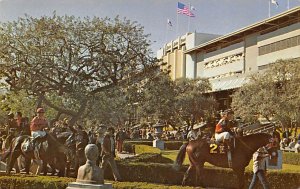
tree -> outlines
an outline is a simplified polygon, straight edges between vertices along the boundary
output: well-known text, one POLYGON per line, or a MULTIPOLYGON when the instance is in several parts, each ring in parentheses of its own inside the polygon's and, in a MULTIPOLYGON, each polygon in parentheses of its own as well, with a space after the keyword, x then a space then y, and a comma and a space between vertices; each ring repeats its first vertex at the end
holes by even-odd
POLYGON ((263 73, 253 75, 250 79, 249 83, 240 88, 233 96, 232 106, 238 114, 246 118, 251 119, 255 118, 251 115, 260 115, 269 120, 273 119, 279 122, 283 128, 290 128, 293 122, 299 124, 300 120, 300 86, 300 59, 288 59, 286 60, 278 60, 273 64, 263 73))
POLYGON ((174 102, 175 98, 174 87, 174 82, 172 81, 167 73, 162 72, 156 75, 156 77, 150 78, 146 81, 141 92, 142 94, 139 110, 140 111, 142 116, 147 117, 150 115, 155 119, 160 119, 164 121, 165 121, 169 120, 172 116, 174 111, 174 102))
POLYGON ((215 110, 217 103, 214 99, 205 95, 206 92, 212 88, 208 80, 206 79, 197 78, 192 80, 190 79, 181 79, 176 81, 176 85, 175 89, 176 93, 176 116, 179 120, 182 120, 188 124, 188 126, 194 126, 195 122, 200 121, 202 117, 203 119, 212 115, 215 110))
POLYGON ((90 101, 97 93, 105 91, 108 88, 124 84, 122 81, 129 77, 134 77, 140 73, 146 73, 148 69, 155 65, 156 60, 151 57, 152 53, 149 49, 150 43, 148 39, 148 35, 144 34, 143 27, 135 22, 117 17, 113 19, 106 18, 102 19, 96 17, 80 19, 73 16, 58 16, 54 13, 52 17, 48 17, 34 18, 26 15, 24 18, 20 18, 16 21, 1 24, 0 29, 0 66, 0 77, 4 77, 11 91, 17 91, 24 90, 28 95, 32 95, 38 98, 39 102, 38 107, 42 102, 60 113, 65 114, 71 117, 70 124, 74 124, 79 117, 84 114, 90 101), (61 99, 60 104, 55 104, 50 99, 54 96, 61 99))

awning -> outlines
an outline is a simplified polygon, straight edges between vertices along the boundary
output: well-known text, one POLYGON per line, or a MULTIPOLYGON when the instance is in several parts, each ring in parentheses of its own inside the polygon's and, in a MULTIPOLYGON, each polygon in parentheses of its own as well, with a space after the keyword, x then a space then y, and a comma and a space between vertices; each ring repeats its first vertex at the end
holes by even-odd
POLYGON ((250 80, 246 77, 240 77, 234 76, 236 77, 229 77, 217 79, 214 79, 210 80, 211 84, 212 84, 212 88, 211 92, 227 90, 232 89, 238 88, 242 86, 248 82, 250 80))

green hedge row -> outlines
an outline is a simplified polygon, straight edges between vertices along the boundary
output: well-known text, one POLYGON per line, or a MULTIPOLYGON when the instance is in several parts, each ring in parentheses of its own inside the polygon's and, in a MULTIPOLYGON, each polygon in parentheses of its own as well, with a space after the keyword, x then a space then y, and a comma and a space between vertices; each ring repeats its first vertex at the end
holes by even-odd
MULTIPOLYGON (((65 189, 69 182, 74 182, 75 180, 76 179, 61 177, 62 178, 46 176, 12 175, 8 176, 4 174, 0 174, 0 189, 65 189)), ((166 185, 138 182, 118 182, 106 181, 104 182, 112 183, 114 189, 151 189, 155 188, 164 189, 192 189, 192 187, 185 187, 170 185, 164 186, 166 185)))
MULTIPOLYGON (((145 182, 166 184, 173 185, 180 185, 187 167, 188 166, 184 166, 180 171, 174 171, 171 164, 152 163, 126 162, 117 162, 120 173, 122 177, 125 181, 136 182, 145 182)), ((212 168, 205 168, 201 175, 203 176, 201 179, 204 185, 208 187, 227 188, 237 187, 237 178, 234 174, 232 170, 228 169, 212 168)), ((284 188, 289 189, 296 189, 300 187, 300 174, 297 173, 268 172, 267 178, 270 183, 271 189, 280 189, 284 188)), ((249 186, 252 176, 252 172, 246 172, 246 178, 245 185, 249 186)), ((112 174, 106 170, 105 174, 107 177, 107 179, 113 179, 112 174)), ((194 185, 195 178, 189 181, 189 185, 194 185)), ((196 175, 193 172, 192 175, 196 175)))
POLYGON ((283 152, 283 163, 288 164, 296 165, 300 165, 300 153, 288 152, 283 152))
MULTIPOLYGON (((123 144, 123 150, 130 153, 134 153, 134 145, 142 145, 153 146, 153 142, 151 141, 135 141, 126 140, 123 144)), ((165 142, 164 147, 165 145, 165 150, 178 150, 185 141, 163 141, 165 142)))

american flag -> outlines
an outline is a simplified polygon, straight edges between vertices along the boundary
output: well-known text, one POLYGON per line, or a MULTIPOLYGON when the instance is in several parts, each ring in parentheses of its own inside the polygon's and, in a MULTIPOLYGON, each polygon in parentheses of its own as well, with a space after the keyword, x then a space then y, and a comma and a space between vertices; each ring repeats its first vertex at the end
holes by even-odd
POLYGON ((178 2, 177 11, 178 14, 184 14, 190 17, 195 17, 195 15, 190 11, 189 7, 182 3, 178 2))

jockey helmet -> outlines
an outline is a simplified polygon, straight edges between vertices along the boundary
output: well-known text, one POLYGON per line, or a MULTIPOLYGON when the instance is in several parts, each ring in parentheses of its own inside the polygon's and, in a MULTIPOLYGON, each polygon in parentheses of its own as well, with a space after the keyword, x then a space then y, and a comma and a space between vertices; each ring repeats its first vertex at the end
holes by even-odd
POLYGON ((44 109, 42 108, 38 108, 36 112, 39 113, 45 113, 44 109))

